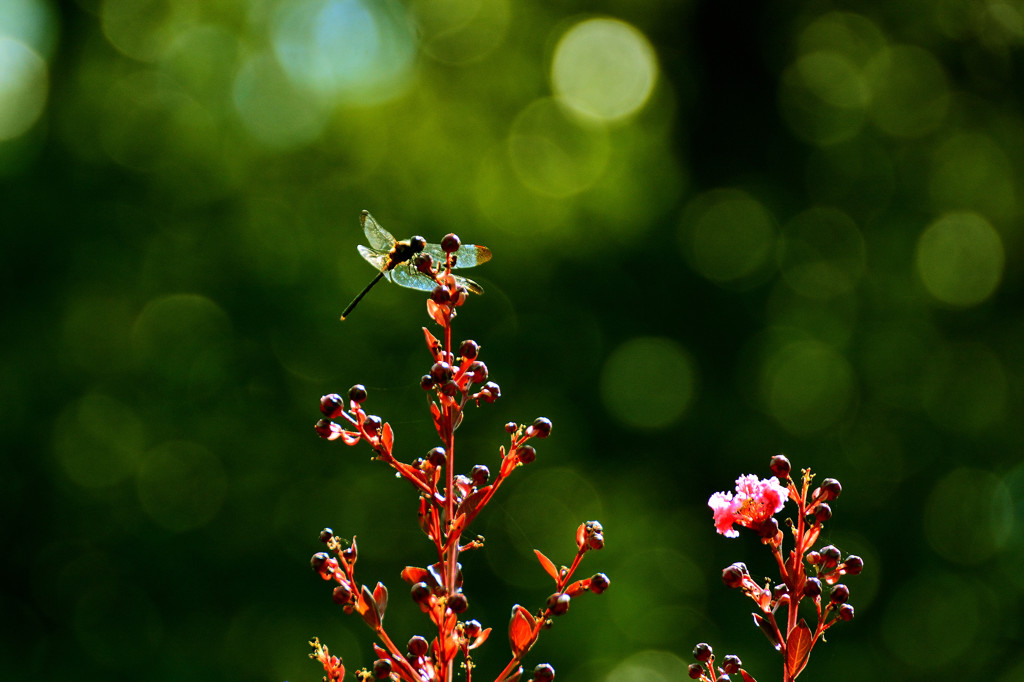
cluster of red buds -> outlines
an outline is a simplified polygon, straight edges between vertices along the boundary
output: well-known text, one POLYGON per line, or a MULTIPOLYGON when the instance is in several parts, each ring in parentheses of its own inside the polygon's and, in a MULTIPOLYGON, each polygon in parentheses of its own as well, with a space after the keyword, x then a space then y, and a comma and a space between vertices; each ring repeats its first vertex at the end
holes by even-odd
MULTIPOLYGON (((855 610, 849 602, 850 590, 841 580, 844 576, 860 574, 864 564, 860 556, 850 555, 843 559, 841 551, 830 544, 815 551, 813 546, 832 515, 830 503, 839 497, 842 487, 836 479, 828 478, 812 490, 813 473, 804 469, 800 486, 790 477, 791 465, 786 456, 778 455, 771 459, 772 478, 758 480, 753 474, 737 478, 735 492, 716 492, 709 500, 717 531, 727 537, 739 536, 735 526, 748 528, 759 535, 763 544, 770 549, 780 572, 780 579, 773 587, 771 579, 760 584, 751 577, 745 563, 734 563, 722 570, 722 580, 727 587, 739 589, 757 605, 758 610, 752 614, 756 624, 783 658, 783 682, 792 682, 806 667, 811 651, 827 630, 839 622, 852 620, 855 610), (786 557, 783 552, 784 533, 775 517, 789 500, 797 506, 795 519, 785 519, 795 544, 786 557), (815 628, 811 628, 799 614, 801 602, 806 599, 813 603, 816 615, 815 628), (784 607, 784 622, 781 627, 776 615, 784 607)), ((694 650, 695 663, 690 666, 689 677, 707 682, 728 681, 734 678, 754 682, 754 678, 741 667, 740 659, 733 655, 726 656, 717 668, 711 646, 701 642, 694 650)))
MULTIPOLYGON (((363 385, 351 386, 345 399, 335 393, 321 397, 320 408, 324 416, 314 428, 326 440, 339 440, 352 447, 366 442, 375 455, 415 488, 419 498, 417 511, 418 525, 434 546, 436 561, 424 567, 406 566, 400 575, 410 586, 410 598, 432 622, 436 637, 413 636, 403 648, 391 639, 383 624, 389 593, 380 581, 374 588, 356 582, 355 567, 358 556, 356 540, 345 541, 326 528, 319 535, 327 550, 312 555, 311 567, 324 580, 334 583, 333 599, 347 613, 357 613, 374 632, 380 644, 373 644, 377 659, 371 668, 355 671, 359 680, 402 680, 408 682, 452 682, 461 656, 466 682, 471 682, 475 665, 470 652, 484 643, 493 631, 474 619, 462 620, 470 605, 464 590, 459 553, 484 546, 484 538, 467 534, 471 524, 516 468, 533 463, 538 453, 530 441, 549 437, 553 423, 543 416, 528 424, 506 423, 509 444, 498 448, 499 463, 495 474, 485 464, 476 464, 463 474, 456 469, 455 433, 469 404, 494 403, 500 396, 500 386, 488 379, 488 368, 480 359, 481 346, 471 339, 453 347, 451 326, 457 309, 467 301, 466 290, 451 273, 453 255, 462 245, 457 236, 448 234, 440 244, 448 256, 444 264, 434 264, 429 255, 421 253, 412 260, 418 270, 437 282, 427 301, 428 316, 441 327, 440 339, 424 327, 423 334, 432 363, 419 385, 431 396, 430 411, 441 444, 410 460, 395 455, 395 433, 389 423, 365 410, 369 397, 363 385)), ((580 523, 576 535, 577 554, 569 566, 557 566, 538 550, 534 550, 543 569, 555 581, 555 591, 535 613, 517 604, 513 608, 507 632, 513 656, 494 682, 518 682, 523 676, 522 660, 554 618, 566 614, 572 600, 585 592, 603 593, 611 582, 602 572, 585 579, 573 579, 585 553, 604 547, 604 530, 598 521, 580 523)), ((323 665, 326 681, 340 680, 345 671, 342 661, 316 639, 311 656, 323 665)), ((551 681, 556 673, 549 663, 535 666, 531 682, 551 681)))

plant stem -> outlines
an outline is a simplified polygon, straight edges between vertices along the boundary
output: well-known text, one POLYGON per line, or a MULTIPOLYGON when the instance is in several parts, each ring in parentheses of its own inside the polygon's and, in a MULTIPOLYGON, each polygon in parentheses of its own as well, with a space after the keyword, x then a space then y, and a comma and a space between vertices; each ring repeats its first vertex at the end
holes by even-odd
MULTIPOLYGON (((446 426, 445 430, 446 470, 446 524, 453 529, 455 509, 455 480, 454 433, 458 409, 450 401, 443 404, 443 419, 446 426)), ((457 531, 456 537, 453 542, 449 534, 444 539, 449 545, 446 561, 445 589, 448 597, 454 595, 456 590, 458 557, 461 531, 457 531)), ((448 316, 444 328, 444 341, 445 361, 451 363, 455 359, 452 353, 451 326, 454 308, 452 314, 448 316)), ((445 682, 454 682, 454 665, 445 665, 445 682)), ((447 637, 443 624, 439 629, 439 638, 447 637)), ((451 258, 449 253, 448 266, 450 272, 451 258)))

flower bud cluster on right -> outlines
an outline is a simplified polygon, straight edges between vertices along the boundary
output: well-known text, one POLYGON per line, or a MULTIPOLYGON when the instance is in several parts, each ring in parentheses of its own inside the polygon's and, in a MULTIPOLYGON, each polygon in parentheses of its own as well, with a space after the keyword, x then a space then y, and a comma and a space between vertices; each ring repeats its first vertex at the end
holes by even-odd
MULTIPOLYGON (((846 555, 833 545, 813 549, 826 523, 832 519, 832 504, 843 490, 838 480, 828 478, 812 489, 813 473, 803 470, 800 486, 791 477, 791 464, 785 456, 777 455, 770 460, 771 478, 759 479, 753 475, 739 476, 734 492, 716 492, 709 500, 717 533, 730 538, 739 537, 738 526, 755 533, 772 554, 779 570, 778 582, 766 579, 763 584, 753 578, 743 562, 736 562, 722 570, 722 581, 728 587, 740 590, 756 604, 757 610, 752 614, 756 625, 782 657, 784 682, 794 681, 807 665, 812 648, 823 639, 824 633, 839 622, 853 620, 854 609, 850 601, 850 589, 841 579, 862 572, 864 561, 857 555, 846 555), (796 515, 784 520, 793 538, 793 547, 787 554, 782 550, 786 535, 775 516, 784 509, 787 502, 796 504, 796 515), (803 600, 813 603, 816 620, 812 629, 799 614, 803 600)), ((738 679, 755 682, 735 655, 726 655, 717 666, 710 644, 699 643, 693 653, 696 663, 690 665, 689 676, 693 679, 716 682, 738 679)))

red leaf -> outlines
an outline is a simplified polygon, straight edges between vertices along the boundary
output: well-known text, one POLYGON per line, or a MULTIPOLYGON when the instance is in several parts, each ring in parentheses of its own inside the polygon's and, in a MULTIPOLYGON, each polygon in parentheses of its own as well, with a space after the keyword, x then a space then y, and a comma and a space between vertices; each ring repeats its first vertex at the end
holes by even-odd
POLYGON ((453 544, 457 542, 466 524, 466 514, 459 514, 456 518, 451 528, 448 533, 448 540, 444 548, 446 552, 453 544))
POLYGON ((512 651, 517 659, 521 658, 535 643, 537 634, 535 630, 536 620, 525 608, 518 604, 513 607, 509 628, 509 638, 512 651))
POLYGON ((518 669, 510 673, 496 682, 518 682, 523 672, 523 668, 521 665, 518 669))
POLYGON ((468 645, 468 649, 472 650, 478 647, 484 643, 488 638, 493 628, 486 628, 468 645))
POLYGON ((427 346, 431 353, 435 358, 436 361, 440 356, 441 345, 438 339, 432 335, 430 331, 425 326, 421 329, 423 330, 427 346))
POLYGON ((588 590, 590 585, 590 579, 583 580, 579 580, 575 581, 566 587, 563 592, 574 598, 580 594, 588 590))
POLYGON ((428 313, 433 320, 438 323, 441 327, 445 327, 448 322, 448 316, 445 308, 436 303, 433 300, 427 299, 427 307, 428 313))
POLYGON ((802 671, 807 664, 813 643, 813 636, 805 621, 801 619, 797 626, 790 631, 786 646, 786 667, 789 679, 795 679, 802 671))
POLYGON ((417 516, 418 523, 422 531, 432 540, 434 539, 431 529, 431 519, 430 512, 433 510, 428 508, 428 503, 426 499, 421 497, 419 501, 419 506, 417 516))
POLYGON ((414 584, 426 580, 429 574, 425 569, 412 566, 408 566, 400 573, 403 580, 410 584, 414 584))
POLYGON ((510 475, 517 465, 519 460, 515 457, 510 455, 504 457, 502 460, 499 476, 500 478, 504 478, 510 475))
POLYGON ((819 525, 817 525, 808 530, 805 535, 805 546, 809 547, 813 545, 817 540, 820 534, 822 527, 819 525))
POLYGON ((559 578, 559 574, 554 564, 541 552, 535 548, 535 553, 545 571, 558 583, 559 578))
POLYGON ((431 403, 431 410, 433 417, 434 424, 439 436, 443 442, 447 442, 447 437, 448 435, 445 421, 440 408, 433 400, 431 403))
POLYGON ((485 498, 492 488, 491 484, 475 491, 462 500, 458 508, 457 513, 463 513, 471 520, 476 514, 481 501, 485 498))
POLYGON ((389 462, 399 473, 402 476, 408 480, 426 482, 426 477, 423 471, 412 467, 392 457, 389 462))
POLYGON ((388 592, 386 586, 379 582, 378 582, 373 592, 373 597, 380 619, 382 620, 384 616, 388 602, 388 592))
MULTIPOLYGON (((361 439, 359 432, 343 431, 340 432, 340 436, 346 445, 353 446, 359 443, 361 439)), ((334 440, 333 436, 328 440, 334 440)))
POLYGON ((581 523, 577 530, 576 541, 578 548, 582 548, 586 540, 586 523, 581 523))
POLYGON ((389 423, 385 422, 382 429, 382 436, 381 440, 386 452, 390 454, 392 451, 394 437, 392 429, 389 423))
POLYGON ((744 670, 740 669, 740 673, 744 681, 745 682, 756 682, 755 678, 754 678, 744 670))
POLYGON ((444 580, 441 572, 443 567, 441 563, 439 562, 429 566, 427 569, 429 577, 432 579, 427 581, 433 586, 438 587, 444 584, 444 580))
POLYGON ((380 615, 377 610, 377 605, 374 599, 373 594, 367 586, 363 585, 361 592, 356 604, 356 608, 358 612, 363 619, 372 629, 377 630, 380 628, 380 615))
POLYGON ((439 658, 446 665, 454 659, 459 650, 459 640, 454 631, 451 635, 441 640, 437 640, 440 644, 439 658))
POLYGON ((752 613, 756 625, 766 636, 772 644, 776 651, 780 651, 782 647, 782 643, 780 639, 780 634, 774 620, 770 620, 756 613, 752 613))

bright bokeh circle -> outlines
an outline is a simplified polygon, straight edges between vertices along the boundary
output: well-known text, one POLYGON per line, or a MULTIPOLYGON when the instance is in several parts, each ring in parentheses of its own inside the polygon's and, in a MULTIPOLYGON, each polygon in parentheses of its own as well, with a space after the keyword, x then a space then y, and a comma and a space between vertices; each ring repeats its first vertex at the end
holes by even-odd
POLYGON ((661 337, 637 337, 627 341, 613 351, 606 361, 601 376, 601 394, 607 410, 627 425, 640 429, 658 429, 670 426, 680 419, 692 403, 696 393, 696 373, 693 362, 686 350, 672 339, 661 337))
POLYGON ((916 251, 916 264, 917 272, 926 289, 935 299, 952 306, 967 307, 979 304, 991 296, 1002 278, 1005 256, 1001 238, 991 224, 980 215, 970 212, 957 212, 942 216, 925 229, 918 239, 916 251))
POLYGON ((6 37, 0 36, 0 141, 16 138, 33 126, 44 110, 48 89, 48 72, 46 64, 42 57, 30 47, 21 41, 6 37))
POLYGON ((776 248, 777 232, 773 215, 760 201, 742 190, 728 188, 707 191, 693 199, 683 212, 678 235, 684 256, 692 268, 708 279, 720 284, 736 283, 757 275, 770 264, 776 248))
POLYGON ((658 66, 654 50, 647 38, 635 27, 619 20, 606 18, 593 18, 581 21, 565 32, 555 48, 551 69, 552 88, 556 97, 578 117, 600 121, 614 121, 626 118, 638 112, 648 100, 657 79, 658 66))

